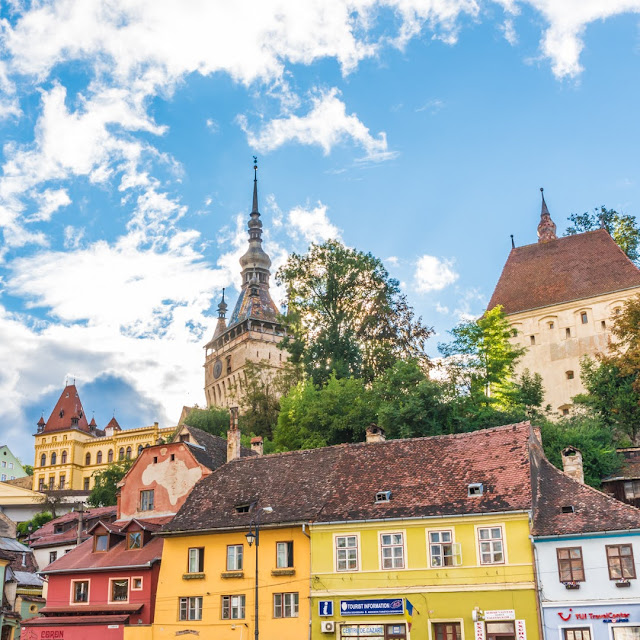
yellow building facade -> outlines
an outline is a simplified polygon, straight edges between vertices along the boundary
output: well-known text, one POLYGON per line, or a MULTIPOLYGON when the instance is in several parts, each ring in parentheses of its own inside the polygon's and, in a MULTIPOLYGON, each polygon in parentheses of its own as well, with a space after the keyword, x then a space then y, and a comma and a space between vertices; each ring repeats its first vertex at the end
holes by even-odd
POLYGON ((311 529, 311 586, 312 638, 387 640, 408 640, 412 638, 435 640, 539 640, 532 546, 529 537, 529 514, 524 512, 473 516, 334 524, 312 524, 311 529))
MULTIPOLYGON (((232 532, 165 537, 156 601, 155 620, 151 628, 127 628, 125 637, 129 640, 162 640, 190 634, 218 640, 236 640, 253 638, 255 626, 255 544, 249 548, 244 529, 232 532)), ((278 640, 308 638, 310 613, 309 603, 310 550, 308 534, 300 526, 260 529, 258 553, 259 629, 260 637, 278 640)))

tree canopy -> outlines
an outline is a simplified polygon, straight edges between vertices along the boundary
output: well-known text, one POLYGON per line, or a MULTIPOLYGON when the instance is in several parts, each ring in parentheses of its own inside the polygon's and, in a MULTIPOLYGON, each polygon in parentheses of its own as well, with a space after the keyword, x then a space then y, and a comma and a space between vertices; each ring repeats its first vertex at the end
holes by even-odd
POLYGON ((126 458, 110 464, 102 471, 94 473, 95 482, 87 500, 88 505, 94 507, 113 506, 117 504, 117 485, 131 467, 134 461, 126 458))

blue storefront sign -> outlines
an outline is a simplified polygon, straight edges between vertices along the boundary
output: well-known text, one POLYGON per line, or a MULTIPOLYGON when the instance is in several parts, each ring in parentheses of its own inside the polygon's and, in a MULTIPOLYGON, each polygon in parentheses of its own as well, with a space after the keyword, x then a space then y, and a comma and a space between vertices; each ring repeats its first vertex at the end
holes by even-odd
POLYGON ((569 634, 575 637, 574 629, 589 629, 590 640, 621 640, 633 637, 637 637, 640 633, 640 605, 639 601, 623 600, 605 604, 550 606, 551 604, 543 603, 542 611, 546 637, 552 640, 556 639, 563 640, 569 634))
POLYGON ((342 616, 353 615, 395 615, 404 613, 404 600, 400 598, 392 599, 349 600, 340 600, 340 612, 342 616))
POLYGON ((319 616, 333 616, 334 609, 332 600, 320 600, 318 603, 319 616))

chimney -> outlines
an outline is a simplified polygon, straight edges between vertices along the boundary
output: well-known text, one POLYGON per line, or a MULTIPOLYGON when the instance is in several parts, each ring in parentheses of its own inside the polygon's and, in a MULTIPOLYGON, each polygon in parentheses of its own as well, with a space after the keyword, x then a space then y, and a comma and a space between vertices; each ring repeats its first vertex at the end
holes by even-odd
POLYGON ((584 477, 582 455, 580 451, 573 447, 567 447, 561 452, 564 473, 581 484, 584 484, 584 477))
POLYGON ((251 439, 251 448, 257 455, 262 456, 263 454, 263 440, 262 436, 257 436, 251 439))
POLYGON ((366 442, 371 443, 382 442, 386 440, 385 434, 385 430, 374 423, 371 423, 366 430, 366 442))
POLYGON ((241 446, 240 441, 240 431, 238 425, 238 407, 230 407, 230 427, 227 434, 227 462, 240 457, 241 446))

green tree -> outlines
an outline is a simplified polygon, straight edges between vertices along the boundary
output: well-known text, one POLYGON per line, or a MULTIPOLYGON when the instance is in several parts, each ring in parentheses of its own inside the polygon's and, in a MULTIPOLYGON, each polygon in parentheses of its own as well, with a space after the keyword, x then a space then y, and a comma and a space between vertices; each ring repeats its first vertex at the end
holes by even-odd
POLYGON ((49 512, 41 512, 34 515, 32 519, 28 521, 19 523, 17 526, 17 532, 19 537, 25 537, 36 531, 49 521, 53 519, 53 515, 49 512))
POLYGON ((133 464, 134 460, 125 459, 109 464, 107 468, 102 471, 94 473, 95 482, 87 500, 88 504, 93 507, 112 506, 117 505, 117 485, 122 479, 133 464))
POLYGON ((207 409, 194 408, 189 414, 184 421, 185 425, 197 428, 209 433, 225 438, 230 424, 230 410, 212 406, 207 409))
POLYGON ((27 464, 22 466, 25 472, 28 476, 33 476, 33 466, 27 464))
POLYGON ((517 391, 513 378, 515 365, 525 350, 512 344, 511 339, 517 335, 517 331, 510 325, 503 312, 499 304, 477 320, 461 323, 450 331, 454 341, 447 344, 439 344, 438 348, 448 361, 446 365, 450 379, 457 390, 471 399, 473 405, 487 407, 491 405, 505 408, 514 405, 514 395, 517 391))
POLYGON ((639 246, 640 242, 640 230, 634 216, 627 214, 619 213, 612 209, 608 209, 603 205, 591 212, 586 212, 582 214, 571 214, 568 219, 573 224, 567 228, 565 235, 574 235, 604 227, 620 247, 631 260, 637 262, 640 258, 639 246))
POLYGON ((277 274, 277 282, 287 289, 288 314, 284 320, 289 333, 280 345, 288 351, 293 365, 299 365, 315 384, 326 384, 333 372, 337 378, 354 377, 362 378, 368 383, 401 358, 414 358, 424 362, 428 360, 423 347, 431 332, 415 315, 401 291, 398 282, 390 277, 380 260, 369 253, 363 253, 332 240, 320 245, 313 244, 305 255, 292 254, 277 274))

